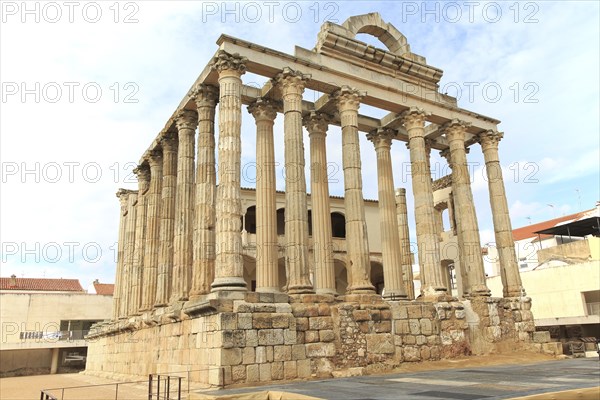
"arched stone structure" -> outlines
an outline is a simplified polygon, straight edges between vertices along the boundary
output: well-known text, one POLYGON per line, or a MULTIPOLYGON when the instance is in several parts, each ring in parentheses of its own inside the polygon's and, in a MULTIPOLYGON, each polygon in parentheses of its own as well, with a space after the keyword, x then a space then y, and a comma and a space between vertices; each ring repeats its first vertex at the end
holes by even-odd
POLYGON ((410 47, 405 36, 392 25, 384 21, 381 17, 379 13, 369 13, 361 15, 349 17, 342 25, 348 32, 350 37, 354 38, 359 33, 366 33, 376 37, 383 43, 390 52, 400 56, 410 53, 410 47))

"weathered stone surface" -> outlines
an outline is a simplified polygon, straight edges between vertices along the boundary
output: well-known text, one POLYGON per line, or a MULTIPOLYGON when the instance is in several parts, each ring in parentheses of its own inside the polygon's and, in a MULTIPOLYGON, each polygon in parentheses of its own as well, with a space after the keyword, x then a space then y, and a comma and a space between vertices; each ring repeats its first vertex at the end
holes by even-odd
POLYGON ((266 330, 258 330, 258 344, 261 346, 265 346, 284 345, 283 329, 268 329, 266 330))
POLYGON ((537 332, 533 332, 533 342, 536 343, 547 343, 551 341, 550 331, 535 331, 537 332))
POLYGON ((391 334, 367 334, 366 336, 367 348, 367 352, 375 354, 393 354, 395 351, 395 347, 393 339, 391 334))
POLYGON ((310 343, 306 345, 306 354, 309 358, 322 357, 333 357, 336 353, 336 349, 334 343, 310 343))
POLYGON ((308 358, 303 360, 298 360, 297 363, 297 373, 299 378, 310 378, 312 373, 311 370, 311 362, 308 358))

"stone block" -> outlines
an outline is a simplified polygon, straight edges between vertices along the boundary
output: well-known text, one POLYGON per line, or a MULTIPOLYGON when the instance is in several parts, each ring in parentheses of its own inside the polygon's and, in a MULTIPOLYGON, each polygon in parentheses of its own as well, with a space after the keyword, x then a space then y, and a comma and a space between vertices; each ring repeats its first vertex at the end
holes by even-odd
POLYGON ((246 380, 246 365, 236 365, 231 368, 232 381, 235 382, 245 382, 246 380))
POLYGON ((332 319, 331 317, 327 317, 321 316, 323 317, 315 317, 309 318, 309 328, 312 330, 329 329, 333 329, 333 324, 332 319))
POLYGON ((295 379, 298 376, 297 371, 296 361, 284 361, 284 379, 289 380, 295 379))
POLYGON ((235 347, 245 347, 245 339, 246 335, 244 330, 229 330, 222 332, 223 338, 223 343, 222 345, 224 349, 235 347))
POLYGON ((367 348, 367 352, 374 354, 394 354, 395 350, 394 342, 391 334, 367 334, 366 337, 367 348))
POLYGON ((374 321, 380 321, 381 319, 381 314, 379 310, 375 309, 376 310, 369 310, 369 315, 371 320, 374 321))
POLYGON ((306 354, 305 345, 303 344, 296 344, 298 345, 293 345, 291 346, 292 350, 292 359, 295 360, 302 360, 306 359, 306 354))
POLYGON ((456 309, 454 312, 456 318, 459 319, 464 319, 466 316, 466 311, 463 309, 456 309))
POLYGON ((334 363, 330 360, 326 358, 320 358, 313 360, 315 371, 316 369, 316 374, 318 378, 328 378, 332 376, 332 373, 335 368, 334 363))
POLYGON ((258 335, 257 330, 245 330, 246 338, 246 346, 253 347, 259 346, 258 345, 258 335))
POLYGON ((542 346, 542 351, 547 354, 556 355, 564 354, 563 353, 563 347, 561 342, 552 342, 548 343, 543 343, 542 346))
POLYGON ((533 332, 533 342, 536 343, 547 343, 551 341, 550 331, 535 331, 537 332, 533 332))
POLYGON ((395 322, 394 320, 395 328, 395 333, 398 334, 404 335, 406 334, 410 334, 410 329, 409 322, 406 320, 396 320, 395 322))
POLYGON ((238 329, 252 329, 253 327, 253 321, 252 314, 250 313, 238 313, 238 329))
POLYGON ((414 335, 420 334, 421 333, 421 329, 420 320, 418 319, 409 319, 409 325, 410 333, 414 335))
POLYGON ((273 302, 276 303, 289 303, 289 296, 285 293, 275 293, 273 296, 273 302))
POLYGON ((409 362, 417 362, 421 360, 421 356, 419 348, 414 346, 405 346, 403 349, 403 353, 404 361, 409 362))
POLYGON ((319 316, 319 310, 318 305, 314 304, 310 305, 308 305, 306 311, 306 316, 311 317, 315 317, 319 316))
POLYGON ((259 365, 255 364, 251 365, 248 365, 246 369, 246 379, 248 383, 250 383, 259 382, 260 378, 259 371, 259 365))
POLYGON ((308 306, 306 304, 300 303, 294 303, 290 306, 292 306, 292 311, 293 315, 297 318, 302 317, 307 317, 307 310, 308 306))
POLYGON ((421 360, 425 361, 430 360, 431 356, 431 352, 429 347, 427 346, 422 346, 420 350, 420 352, 421 360))
POLYGON ((266 363, 267 361, 266 347, 264 346, 258 346, 255 351, 256 355, 255 354, 256 363, 261 364, 266 363))
POLYGON ((283 329, 264 329, 258 331, 258 346, 269 346, 280 345, 284 344, 283 329))
POLYGON ((390 309, 382 309, 381 311, 380 309, 381 315, 381 319, 384 320, 388 320, 392 319, 392 313, 390 309))
POLYGON ((319 331, 319 338, 321 342, 333 342, 335 339, 335 334, 333 330, 323 330, 319 331))
POLYGON ((239 348, 232 348, 228 349, 221 349, 221 365, 237 365, 242 363, 242 350, 239 348))
POLYGON ((409 305, 408 307, 407 305, 408 318, 411 319, 418 319, 422 318, 422 312, 421 305, 409 305))
POLYGON ((275 328, 288 328, 289 326, 289 319, 294 317, 286 315, 281 315, 273 314, 272 319, 272 327, 275 328))
POLYGON ((296 318, 296 330, 299 331, 305 331, 309 329, 309 319, 306 317, 298 317, 300 318, 296 318))
POLYGON ((284 344, 289 345, 296 344, 297 342, 297 337, 298 333, 295 330, 291 329, 285 329, 283 330, 284 340, 284 344))
POLYGON ((391 306, 392 318, 395 320, 408 319, 408 314, 407 307, 408 306, 404 305, 395 304, 391 306))
POLYGON ((265 382, 270 381, 272 380, 271 371, 271 364, 269 363, 259 364, 259 378, 261 382, 265 382))
POLYGON ((421 333, 424 335, 431 335, 433 332, 432 323, 430 319, 426 318, 422 318, 421 320, 420 318, 420 325, 421 333))
POLYGON ((412 335, 404 335, 402 339, 404 344, 409 345, 415 345, 416 343, 416 336, 412 335))
POLYGON ((255 348, 253 347, 246 347, 242 349, 242 363, 246 365, 256 363, 255 348))
POLYGON ((298 378, 310 378, 311 376, 311 364, 310 359, 305 359, 303 360, 298 360, 297 363, 297 372, 298 378))
POLYGON ((384 320, 377 322, 374 324, 374 328, 376 333, 387 333, 391 332, 391 321, 387 320, 384 320))
POLYGON ((420 346, 423 345, 425 345, 427 342, 427 337, 423 335, 417 335, 416 338, 416 344, 420 346))
POLYGON ((261 303, 254 305, 254 310, 255 312, 264 313, 274 313, 276 312, 276 308, 274 304, 264 304, 261 303))
POLYGON ((279 362, 275 361, 275 362, 271 363, 271 378, 274 380, 282 380, 284 377, 284 366, 283 362, 279 362))
POLYGON ((308 343, 312 343, 319 342, 320 338, 319 335, 319 331, 314 330, 310 330, 305 332, 305 342, 308 343))
POLYGON ((330 305, 325 303, 322 303, 318 304, 318 310, 319 316, 327 316, 331 315, 330 305))
POLYGON ((355 310, 351 313, 353 314, 353 319, 358 322, 363 321, 368 321, 370 320, 370 316, 368 311, 366 310, 355 310))
POLYGON ((237 313, 229 312, 224 312, 218 315, 220 315, 220 329, 223 330, 232 330, 237 329, 237 313))
POLYGON ((260 293, 256 292, 247 292, 246 291, 244 300, 249 303, 258 303, 260 300, 260 293))
POLYGON ((273 320, 272 314, 268 313, 256 313, 252 315, 253 319, 253 328, 256 329, 267 329, 272 328, 272 318, 273 320))
POLYGON ((292 359, 292 351, 291 346, 287 346, 283 345, 284 346, 274 346, 274 361, 288 361, 292 359))
POLYGON ((310 343, 306 345, 306 353, 309 358, 320 357, 332 357, 336 355, 336 349, 334 343, 310 343))
POLYGON ((282 304, 275 304, 275 312, 278 313, 288 313, 286 314, 292 313, 292 306, 289 304, 284 303, 282 304))

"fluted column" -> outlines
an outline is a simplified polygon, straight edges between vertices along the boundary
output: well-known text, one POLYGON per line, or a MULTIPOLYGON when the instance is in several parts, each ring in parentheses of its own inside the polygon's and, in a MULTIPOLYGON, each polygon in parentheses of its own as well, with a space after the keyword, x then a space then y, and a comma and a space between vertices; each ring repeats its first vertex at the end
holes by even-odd
POLYGON ((219 73, 219 105, 218 180, 216 208, 216 251, 215 278, 212 284, 212 291, 231 290, 246 291, 246 283, 243 277, 243 266, 241 232, 241 160, 241 95, 242 83, 241 76, 245 71, 245 58, 219 51, 211 67, 219 73))
POLYGON ((133 273, 136 231, 136 207, 138 194, 137 191, 129 191, 127 198, 127 221, 125 229, 124 265, 123 266, 123 282, 121 294, 120 317, 125 318, 131 315, 130 311, 133 300, 132 293, 133 281, 133 273))
POLYGON ((517 262, 508 205, 505 191, 501 167, 498 154, 498 145, 503 136, 501 132, 487 131, 478 135, 478 141, 481 145, 485 160, 491 208, 494 226, 496 244, 499 256, 500 266, 504 297, 514 297, 525 296, 525 292, 522 283, 517 262))
POLYGON ((276 206, 276 183, 273 127, 277 112, 273 104, 268 100, 258 99, 248 107, 248 111, 254 116, 256 124, 256 162, 257 166, 256 183, 256 292, 280 292, 279 284, 277 250, 278 250, 277 235, 276 206))
POLYGON ((477 220, 470 182, 470 177, 468 169, 465 146, 465 135, 468 124, 458 120, 453 120, 442 127, 448 140, 450 155, 450 165, 452 169, 452 185, 455 203, 455 211, 460 222, 459 226, 462 236, 461 267, 466 271, 469 282, 469 287, 468 291, 471 296, 489 296, 490 292, 486 285, 484 268, 477 220))
POLYGON ((195 195, 195 214, 193 248, 193 259, 192 282, 190 294, 190 298, 196 298, 200 295, 210 293, 212 282, 214 278, 215 252, 215 234, 216 212, 215 208, 216 194, 215 134, 215 109, 218 98, 218 88, 207 85, 201 85, 195 91, 194 95, 198 113, 198 135, 195 195))
POLYGON ((120 206, 120 214, 118 239, 117 248, 117 261, 114 292, 113 297, 113 320, 117 320, 120 316, 120 310, 123 288, 125 281, 123 277, 124 273, 124 251, 126 238, 125 234, 127 219, 128 191, 120 188, 116 195, 119 200, 120 206))
POLYGON ((408 299, 415 299, 415 295, 413 275, 412 264, 412 258, 408 220, 408 214, 406 200, 406 190, 403 188, 398 188, 395 192, 396 209, 401 255, 401 260, 403 273, 403 277, 408 299))
POLYGON ((344 202, 346 213, 346 230, 347 268, 349 284, 347 289, 348 293, 374 293, 375 289, 370 280, 370 269, 369 250, 362 187, 362 178, 359 139, 358 132, 358 111, 361 99, 365 93, 350 87, 345 86, 333 94, 340 115, 342 132, 342 157, 344 176, 344 187, 345 191, 344 202))
POLYGON ((131 301, 129 304, 129 315, 137 315, 141 306, 142 292, 142 277, 144 265, 144 249, 146 229, 146 218, 147 210, 146 195, 149 187, 150 175, 150 171, 147 163, 137 167, 133 172, 137 175, 138 183, 138 192, 136 208, 136 223, 135 234, 134 255, 132 269, 131 301))
POLYGON ((313 239, 313 246, 315 290, 317 294, 336 294, 332 236, 331 218, 329 192, 329 185, 327 171, 326 138, 328 126, 328 119, 325 114, 312 112, 304 118, 304 124, 309 133, 310 142, 311 172, 312 235, 313 239))
POLYGON ((164 137, 160 141, 163 152, 163 172, 161 196, 161 217, 159 239, 159 250, 158 273, 157 290, 156 294, 155 307, 162 307, 168 304, 171 291, 171 286, 173 266, 173 252, 174 230, 176 180, 177 172, 177 150, 178 146, 176 138, 164 137))
POLYGON ((175 206, 174 239, 174 254, 171 302, 186 301, 189 297, 191 282, 193 255, 193 224, 195 179, 194 175, 195 131, 198 121, 197 112, 192 110, 181 110, 177 115, 175 121, 178 133, 177 174, 176 183, 175 206))
POLYGON ((434 299, 446 295, 447 289, 444 283, 440 260, 440 253, 438 237, 436 233, 435 226, 432 184, 430 170, 428 169, 427 154, 424 137, 424 130, 426 114, 422 109, 412 108, 403 113, 403 123, 408 132, 412 178, 412 185, 415 202, 415 214, 420 272, 422 282, 421 291, 424 297, 434 299))
POLYGON ((163 163, 161 151, 153 150, 148 157, 148 161, 150 168, 150 186, 147 195, 146 237, 145 241, 144 258, 144 264, 142 276, 142 300, 141 311, 147 311, 152 309, 155 301, 158 271, 159 241, 160 229, 160 221, 161 217, 160 213, 162 182, 162 173, 163 163))
POLYGON ((308 259, 308 224, 304 150, 302 124, 302 96, 306 81, 311 77, 298 71, 294 71, 286 67, 275 79, 282 92, 284 115, 284 149, 285 171, 285 223, 286 255, 287 289, 289 294, 308 293, 313 292, 313 286, 310 281, 308 259))
POLYGON ((391 156, 391 143, 397 132, 390 129, 379 129, 367 135, 368 139, 374 144, 377 161, 378 195, 379 215, 380 223, 385 293, 383 297, 390 300, 399 300, 408 298, 404 287, 399 233, 398 230, 391 156))

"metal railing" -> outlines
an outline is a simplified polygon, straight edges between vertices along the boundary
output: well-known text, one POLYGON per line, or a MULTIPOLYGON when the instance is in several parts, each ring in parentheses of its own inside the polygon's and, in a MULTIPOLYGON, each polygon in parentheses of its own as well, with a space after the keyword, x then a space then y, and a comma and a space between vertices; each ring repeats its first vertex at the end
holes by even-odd
POLYGON ((67 341, 84 340, 85 336, 88 334, 89 330, 71 330, 69 331, 25 331, 20 333, 20 339, 23 340, 52 341, 50 342, 63 341, 67 341))
POLYGON ((169 375, 163 374, 150 374, 148 380, 122 382, 105 384, 87 385, 58 388, 42 389, 40 395, 40 400, 79 400, 83 399, 92 400, 99 399, 130 400, 133 398, 131 394, 123 394, 122 389, 125 385, 139 385, 144 384, 148 390, 146 391, 139 387, 139 394, 134 398, 153 400, 180 400, 182 394, 189 394, 191 390, 191 376, 193 373, 206 372, 216 369, 220 370, 220 381, 217 385, 221 388, 225 388, 224 379, 224 367, 218 367, 214 366, 200 369, 183 371, 169 372, 169 375))
POLYGON ((147 384, 146 380, 142 381, 138 381, 122 382, 106 384, 86 385, 58 388, 42 389, 40 395, 40 400, 62 400, 75 399, 79 400, 83 398, 88 399, 110 399, 119 400, 120 389, 125 385, 142 384, 147 384), (90 390, 95 391, 100 397, 90 395, 90 390), (111 390, 109 387, 115 387, 111 390), (99 393, 101 389, 103 393, 99 393))

